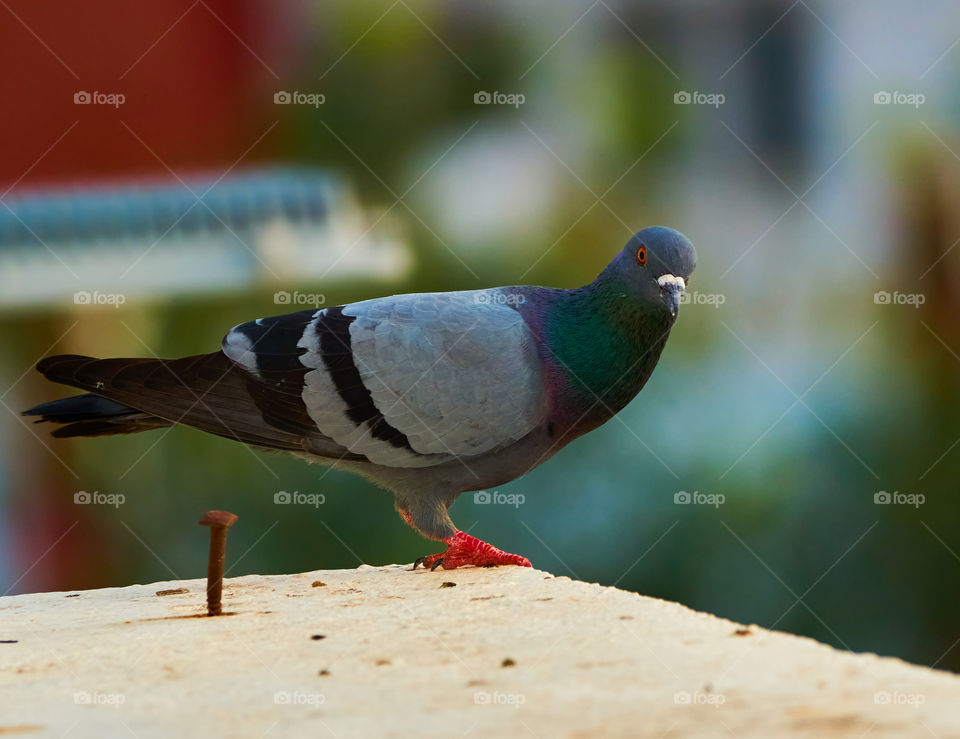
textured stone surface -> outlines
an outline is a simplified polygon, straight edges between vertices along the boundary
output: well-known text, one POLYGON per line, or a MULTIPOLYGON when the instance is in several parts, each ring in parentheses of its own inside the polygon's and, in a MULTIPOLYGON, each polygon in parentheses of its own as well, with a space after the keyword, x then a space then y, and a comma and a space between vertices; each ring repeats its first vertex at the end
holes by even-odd
POLYGON ((813 641, 719 619, 679 605, 524 568, 468 569, 432 573, 391 566, 277 576, 247 576, 226 581, 223 618, 204 618, 204 581, 195 580, 70 593, 44 593, 0 598, 0 640, 17 640, 0 644, 0 735, 94 737, 119 735, 160 736, 471 736, 832 737, 960 737, 960 677, 893 660, 841 652, 813 641), (181 588, 189 592, 158 596, 156 592, 181 588))

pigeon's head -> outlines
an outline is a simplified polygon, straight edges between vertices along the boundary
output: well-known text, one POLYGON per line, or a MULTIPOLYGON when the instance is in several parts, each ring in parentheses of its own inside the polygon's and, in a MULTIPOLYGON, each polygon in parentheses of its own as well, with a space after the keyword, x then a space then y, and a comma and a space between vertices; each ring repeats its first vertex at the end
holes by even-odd
POLYGON ((681 298, 696 264, 696 252, 689 239, 677 231, 667 227, 654 226, 643 229, 631 238, 615 261, 617 271, 636 297, 646 304, 669 312, 671 318, 676 316, 681 298))

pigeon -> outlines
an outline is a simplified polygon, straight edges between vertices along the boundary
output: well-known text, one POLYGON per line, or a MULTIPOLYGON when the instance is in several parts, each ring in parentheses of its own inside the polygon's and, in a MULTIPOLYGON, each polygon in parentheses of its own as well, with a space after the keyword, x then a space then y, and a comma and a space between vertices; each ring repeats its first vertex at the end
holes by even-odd
POLYGON ((695 248, 683 234, 666 227, 648 227, 635 234, 592 283, 576 289, 518 286, 451 292, 402 294, 239 323, 227 333, 218 352, 167 360, 155 358, 97 358, 75 355, 49 356, 36 367, 49 380, 82 389, 86 393, 44 403, 24 412, 57 425, 53 437, 83 437, 133 433, 181 424, 261 449, 290 452, 310 461, 357 473, 395 494, 395 508, 405 522, 426 537, 446 544, 446 551, 417 559, 426 569, 505 565, 532 566, 527 558, 503 551, 456 528, 447 510, 460 494, 504 485, 540 465, 573 440, 611 419, 643 389, 662 353, 696 261, 695 248))

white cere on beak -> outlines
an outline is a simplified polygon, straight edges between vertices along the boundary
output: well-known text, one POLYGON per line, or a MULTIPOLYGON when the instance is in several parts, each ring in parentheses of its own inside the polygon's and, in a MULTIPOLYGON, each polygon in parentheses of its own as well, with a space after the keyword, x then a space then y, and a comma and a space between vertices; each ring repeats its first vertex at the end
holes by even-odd
POLYGON ((685 290, 685 282, 683 278, 675 276, 671 274, 666 274, 661 276, 657 279, 658 285, 662 288, 669 286, 678 286, 681 293, 685 290))

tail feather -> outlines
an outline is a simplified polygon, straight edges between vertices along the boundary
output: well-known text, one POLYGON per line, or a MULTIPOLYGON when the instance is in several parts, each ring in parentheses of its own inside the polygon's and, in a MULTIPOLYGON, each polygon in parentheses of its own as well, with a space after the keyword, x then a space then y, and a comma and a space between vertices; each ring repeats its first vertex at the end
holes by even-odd
POLYGON ((247 387, 247 380, 230 360, 220 352, 171 360, 136 358, 97 359, 78 355, 60 355, 46 358, 37 363, 37 369, 50 380, 87 390, 87 394, 45 403, 27 411, 25 415, 39 415, 39 420, 67 424, 53 432, 54 436, 89 436, 137 432, 179 423, 227 438, 259 446, 303 452, 304 436, 266 424, 247 387))
POLYGON ((92 418, 120 417, 136 411, 127 406, 93 394, 89 393, 81 395, 56 400, 40 404, 24 412, 24 415, 36 415, 43 416, 36 422, 50 421, 60 423, 64 423, 92 418))
POLYGON ((143 412, 131 407, 91 393, 87 393, 41 404, 24 412, 24 415, 40 416, 35 423, 50 422, 64 425, 52 431, 51 435, 58 438, 66 438, 78 436, 95 436, 132 433, 170 426, 171 422, 143 412))

